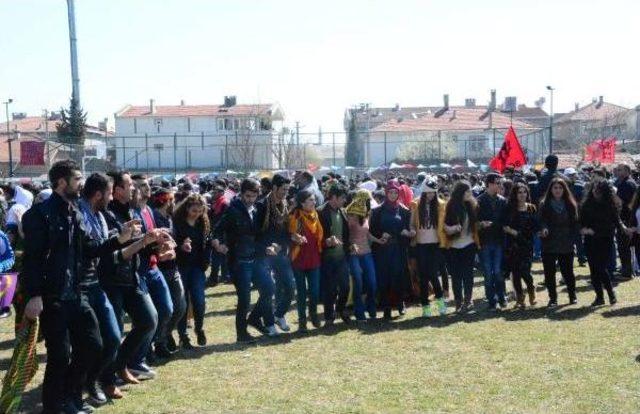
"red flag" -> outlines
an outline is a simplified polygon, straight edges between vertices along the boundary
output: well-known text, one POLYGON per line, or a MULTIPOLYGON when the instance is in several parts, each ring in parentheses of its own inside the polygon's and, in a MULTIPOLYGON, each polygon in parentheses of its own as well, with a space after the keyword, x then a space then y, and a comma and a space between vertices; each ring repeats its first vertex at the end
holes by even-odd
POLYGON ((494 170, 502 173, 506 167, 511 166, 516 168, 521 167, 527 162, 526 157, 517 137, 513 127, 509 127, 504 139, 504 142, 498 154, 490 161, 489 166, 494 170))
POLYGON ((23 166, 40 166, 45 164, 44 156, 45 146, 45 141, 21 141, 20 144, 20 164, 23 166))
POLYGON ((610 137, 610 138, 597 140, 587 145, 585 149, 585 159, 586 161, 606 163, 615 163, 616 139, 615 137, 610 137))

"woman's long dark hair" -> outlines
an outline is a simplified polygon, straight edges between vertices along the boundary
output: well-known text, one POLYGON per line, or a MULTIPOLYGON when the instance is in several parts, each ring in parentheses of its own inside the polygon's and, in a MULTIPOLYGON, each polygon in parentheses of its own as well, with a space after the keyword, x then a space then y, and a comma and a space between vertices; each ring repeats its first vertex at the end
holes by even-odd
POLYGON ((475 200, 471 201, 464 201, 464 194, 471 189, 470 184, 466 181, 462 180, 455 183, 449 200, 446 207, 445 224, 451 226, 459 224, 462 225, 466 216, 469 218, 469 229, 473 229, 477 221, 477 204, 475 200))
POLYGON ((531 199, 529 186, 522 182, 515 182, 512 187, 507 204, 507 211, 511 218, 514 218, 518 213, 518 193, 519 189, 525 189, 527 196, 526 201, 525 201, 528 211, 535 212, 535 207, 530 203, 531 199))
POLYGON ((562 198, 566 209, 572 222, 578 221, 578 210, 576 201, 565 180, 559 177, 556 177, 551 180, 541 201, 540 207, 541 213, 544 217, 550 213, 551 205, 550 201, 553 199, 552 191, 552 187, 557 184, 563 188, 563 193, 562 198))
POLYGON ((206 203, 203 197, 198 194, 189 194, 178 206, 174 215, 174 222, 177 224, 187 224, 188 209, 194 205, 199 205, 204 207, 203 214, 196 220, 196 227, 202 230, 205 237, 207 237, 210 231, 210 222, 208 216, 206 203))
POLYGON ((592 203, 597 201, 593 195, 593 191, 596 190, 601 194, 601 198, 600 203, 607 207, 615 208, 614 197, 613 190, 611 184, 605 179, 600 177, 596 177, 591 183, 589 190, 584 199, 583 205, 592 203))
POLYGON ((429 210, 429 223, 424 223, 425 219, 427 206, 427 192, 423 192, 420 197, 418 208, 418 220, 420 228, 437 228, 438 212, 438 194, 433 192, 434 196, 428 206, 429 210))

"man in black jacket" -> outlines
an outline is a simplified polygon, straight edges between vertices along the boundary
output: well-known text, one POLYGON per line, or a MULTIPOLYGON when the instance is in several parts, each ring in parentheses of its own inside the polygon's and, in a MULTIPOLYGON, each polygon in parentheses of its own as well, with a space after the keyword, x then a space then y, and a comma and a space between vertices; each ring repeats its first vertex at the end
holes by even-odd
POLYGON ((257 238, 260 231, 259 215, 255 204, 259 195, 260 189, 258 182, 252 179, 246 179, 241 182, 240 195, 233 200, 214 229, 213 246, 219 253, 228 255, 228 262, 238 298, 236 314, 236 329, 238 343, 248 343, 256 341, 247 331, 247 326, 251 325, 265 335, 274 336, 278 334, 275 326, 272 305, 272 298, 274 294, 274 284, 270 274, 261 270, 256 262, 257 249, 259 245, 257 238), (251 283, 256 286, 259 292, 259 299, 248 317, 251 299, 251 283))
POLYGON ((505 284, 502 273, 503 246, 504 242, 503 224, 506 205, 506 199, 499 194, 501 176, 495 173, 488 173, 485 179, 486 191, 478 199, 478 217, 480 241, 480 247, 479 255, 485 278, 485 293, 491 310, 495 310, 498 304, 503 308, 507 306, 505 295, 505 284))
POLYGON ((342 185, 337 183, 330 186, 327 196, 328 201, 318 208, 318 216, 323 229, 324 236, 321 266, 321 278, 326 327, 333 325, 337 313, 346 324, 350 323, 350 315, 345 309, 349 293, 349 270, 348 265, 349 245, 349 232, 347 216, 343 207, 346 201, 347 189, 342 185))
POLYGON ((25 318, 34 319, 41 315, 42 329, 47 349, 47 360, 42 393, 44 413, 80 413, 82 406, 82 391, 89 367, 99 356, 102 349, 102 343, 96 317, 85 296, 80 289, 80 281, 85 279, 92 268, 93 259, 116 250, 131 237, 135 222, 124 223, 119 235, 100 240, 91 237, 76 203, 83 175, 76 163, 70 160, 56 162, 49 171, 49 178, 54 192, 48 200, 35 206, 24 218, 25 248, 24 268, 21 278, 27 294, 30 298, 25 309, 25 318))
MULTIPOLYGON (((616 195, 621 201, 620 216, 622 221, 625 225, 629 225, 631 218, 631 212, 629 207, 636 192, 637 185, 631 176, 631 169, 629 165, 625 163, 620 163, 615 170, 616 176, 616 180, 614 184, 616 188, 616 195)), ((616 231, 616 241, 618 249, 618 254, 621 262, 620 277, 623 281, 631 278, 633 274, 631 255, 631 237, 623 232, 616 231)))

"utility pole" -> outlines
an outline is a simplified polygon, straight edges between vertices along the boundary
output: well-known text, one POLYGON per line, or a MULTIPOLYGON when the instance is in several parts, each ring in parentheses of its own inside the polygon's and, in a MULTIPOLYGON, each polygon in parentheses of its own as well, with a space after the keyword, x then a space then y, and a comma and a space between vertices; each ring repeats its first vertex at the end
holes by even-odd
POLYGON ((80 93, 77 51, 77 42, 75 22, 75 13, 74 0, 67 0, 68 10, 68 21, 69 29, 70 51, 71 67, 72 81, 72 99, 79 109, 80 105, 80 93))
POLYGON ((550 86, 545 87, 550 91, 550 105, 549 126, 549 154, 553 154, 553 98, 554 94, 553 93, 555 89, 551 86, 550 86))
POLYGON ((296 144, 298 147, 300 143, 299 128, 299 121, 296 121, 296 144))
POLYGON ((13 171, 12 148, 12 140, 10 128, 9 105, 14 101, 10 98, 6 101, 2 103, 5 105, 6 118, 7 132, 7 138, 9 153, 9 177, 13 177, 13 171))

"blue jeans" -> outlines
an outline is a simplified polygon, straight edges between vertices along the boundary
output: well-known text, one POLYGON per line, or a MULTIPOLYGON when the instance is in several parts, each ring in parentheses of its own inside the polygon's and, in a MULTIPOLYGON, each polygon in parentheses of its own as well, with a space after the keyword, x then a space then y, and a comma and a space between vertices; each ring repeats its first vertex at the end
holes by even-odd
POLYGON ((152 342, 159 337, 161 333, 166 332, 166 328, 173 314, 173 304, 168 286, 162 272, 156 267, 148 269, 142 276, 152 301, 157 313, 158 321, 156 329, 153 335, 139 351, 136 358, 132 362, 131 368, 135 368, 139 366, 150 351, 152 342))
POLYGON ((309 311, 310 315, 317 315, 317 307, 319 303, 320 291, 320 268, 308 270, 294 270, 297 293, 297 303, 298 317, 300 321, 306 320, 307 294, 309 298, 309 311))
MULTIPOLYGON (((179 271, 182 281, 184 287, 187 305, 192 304, 194 320, 194 329, 197 333, 203 329, 203 325, 205 310, 205 292, 206 276, 204 271, 199 266, 180 266, 179 271)), ((187 317, 186 312, 178 323, 178 332, 181 337, 187 335, 187 317)))
POLYGON ((269 275, 272 273, 275 281, 275 307, 274 316, 278 318, 284 317, 288 311, 295 294, 295 281, 290 259, 286 253, 282 252, 275 256, 267 256, 258 260, 258 266, 269 275))
POLYGON ((275 290, 273 279, 256 264, 259 263, 252 260, 239 260, 231 266, 232 272, 232 278, 235 286, 238 299, 236 313, 236 330, 239 337, 243 336, 247 334, 247 326, 249 321, 256 322, 262 320, 265 326, 270 326, 274 324, 274 320, 272 304, 272 298, 275 290), (251 288, 252 284, 258 289, 259 295, 258 301, 250 313, 251 297, 251 288), (246 317, 250 311, 249 318, 246 317))
POLYGON ((353 282, 353 290, 354 312, 356 319, 362 320, 365 319, 365 301, 363 301, 363 295, 366 294, 366 310, 371 318, 375 318, 376 314, 376 295, 377 291, 374 259, 372 254, 369 253, 361 256, 354 255, 350 256, 349 261, 350 269, 353 282))
POLYGON ((138 363, 139 361, 138 354, 144 345, 146 346, 145 351, 148 350, 148 345, 151 341, 156 330, 158 322, 158 315, 150 296, 141 287, 131 286, 111 286, 105 287, 105 291, 113 307, 120 331, 123 332, 124 323, 123 318, 125 310, 131 319, 132 325, 131 329, 120 346, 115 360, 109 369, 110 372, 105 372, 105 376, 112 377, 112 374, 125 368, 129 362, 138 363))
POLYGON ((121 334, 114 310, 107 296, 98 283, 83 289, 89 304, 93 310, 97 319, 101 338, 103 343, 103 347, 101 356, 93 365, 89 370, 87 377, 87 384, 92 384, 98 381, 109 384, 114 382, 113 374, 103 374, 115 359, 121 342, 121 334))
POLYGON ((502 273, 503 245, 492 244, 483 245, 480 250, 480 259, 484 275, 484 280, 485 294, 490 306, 494 307, 498 302, 503 303, 505 300, 505 282, 502 273))

